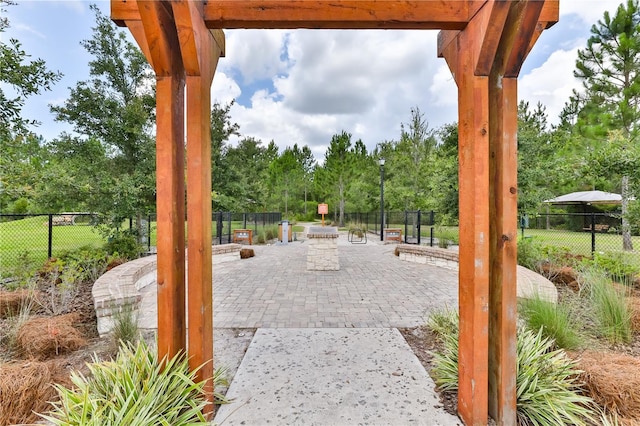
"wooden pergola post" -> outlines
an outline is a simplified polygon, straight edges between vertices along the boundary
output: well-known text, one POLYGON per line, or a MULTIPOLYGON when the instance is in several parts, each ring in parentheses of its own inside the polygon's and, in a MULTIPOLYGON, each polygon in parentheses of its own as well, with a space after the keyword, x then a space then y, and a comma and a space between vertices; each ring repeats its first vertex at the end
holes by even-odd
POLYGON ((459 117, 460 266, 459 281, 460 329, 459 368, 459 412, 466 425, 486 424, 488 413, 501 425, 515 425, 517 198, 517 78, 523 62, 542 31, 558 21, 559 0, 455 0, 410 2, 402 0, 310 0, 305 2, 286 0, 111 0, 112 20, 130 29, 157 75, 158 322, 159 356, 172 356, 188 347, 191 369, 202 366, 198 378, 206 381, 212 399, 213 349, 211 238, 210 88, 218 58, 224 54, 224 28, 441 29, 437 53, 446 59, 458 86, 459 117), (185 81, 187 101, 187 184, 189 267, 188 308, 185 312, 184 109, 185 81))
POLYGON ((539 21, 545 1, 518 1, 506 2, 489 0, 462 32, 443 31, 439 38, 439 54, 447 60, 459 89, 459 147, 460 241, 459 302, 460 310, 459 365, 459 412, 466 424, 486 424, 487 413, 502 425, 516 424, 516 353, 517 207, 517 77, 523 61, 546 24, 539 21))
POLYGON ((224 52, 224 36, 221 30, 208 30, 204 24, 203 11, 203 3, 190 0, 172 1, 172 6, 180 43, 182 60, 185 65, 187 94, 187 176, 188 188, 187 192, 188 266, 188 301, 187 306, 188 328, 187 350, 190 368, 197 371, 197 380, 206 381, 205 390, 208 396, 207 414, 212 412, 213 406, 213 288, 212 284, 211 173, 211 133, 210 129, 211 87, 218 59, 224 52))
POLYGON ((158 283, 158 354, 161 359, 188 350, 190 368, 197 371, 197 380, 206 382, 205 388, 209 402, 206 411, 210 413, 213 407, 213 301, 211 239, 211 189, 210 90, 218 59, 224 52, 224 35, 221 30, 210 30, 205 26, 203 14, 204 2, 191 0, 157 1, 139 0, 134 5, 136 9, 135 19, 117 20, 129 28, 156 73, 156 107, 157 135, 156 139, 158 283), (187 192, 188 262, 188 299, 186 296, 185 279, 185 113, 187 113, 186 130, 186 176, 189 188, 187 192), (186 89, 186 112, 185 107, 185 85, 186 89))

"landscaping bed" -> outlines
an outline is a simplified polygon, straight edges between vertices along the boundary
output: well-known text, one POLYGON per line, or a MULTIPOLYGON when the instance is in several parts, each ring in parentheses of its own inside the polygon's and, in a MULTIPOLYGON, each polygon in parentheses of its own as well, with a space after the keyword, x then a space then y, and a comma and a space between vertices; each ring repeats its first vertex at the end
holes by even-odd
MULTIPOLYGON (((592 258, 572 255, 565 250, 555 248, 519 247, 519 262, 551 279, 558 291, 558 305, 539 299, 528 299, 519 301, 518 357, 526 360, 527 352, 536 347, 539 353, 519 366, 519 375, 539 357, 554 357, 560 360, 565 372, 571 372, 563 378, 566 382, 565 388, 547 390, 551 396, 548 402, 532 404, 532 400, 518 401, 520 424, 528 424, 523 420, 526 415, 536 416, 536 410, 546 404, 553 407, 552 411, 564 413, 563 408, 556 411, 554 405, 567 408, 566 418, 556 424, 640 425, 640 356, 640 273, 632 262, 627 262, 624 253, 598 253, 592 258), (588 399, 577 407, 566 403, 569 394, 588 399), (581 406, 590 407, 590 414, 581 413, 581 406), (578 416, 572 420, 566 420, 573 415, 578 416)), ((457 414, 457 313, 444 311, 433 314, 428 325, 400 330, 418 358, 437 383, 443 407, 452 414, 457 414)), ((540 389, 531 389, 532 394, 543 389, 544 380, 537 375, 544 375, 555 369, 542 365, 528 373, 537 378, 529 383, 537 383, 540 389)), ((557 378, 546 383, 561 382, 557 378)))

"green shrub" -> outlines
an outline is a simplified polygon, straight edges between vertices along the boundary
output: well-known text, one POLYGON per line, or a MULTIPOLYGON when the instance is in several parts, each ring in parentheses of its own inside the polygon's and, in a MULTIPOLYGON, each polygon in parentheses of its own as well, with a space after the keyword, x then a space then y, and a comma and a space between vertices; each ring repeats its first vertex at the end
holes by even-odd
POLYGON ((544 258, 542 245, 537 241, 532 238, 519 238, 517 244, 517 258, 518 264, 531 270, 537 271, 540 269, 540 265, 544 258))
POLYGON ((576 366, 576 362, 570 359, 563 350, 551 350, 553 344, 552 340, 544 338, 542 332, 535 333, 530 330, 519 330, 517 344, 517 376, 516 380, 517 398, 517 414, 520 425, 580 425, 587 424, 587 420, 593 421, 593 412, 594 403, 590 398, 581 394, 581 386, 577 378, 580 372, 576 366))
POLYGON ((77 249, 61 253, 57 259, 61 264, 65 270, 74 270, 77 274, 77 281, 91 283, 95 282, 106 270, 107 266, 111 259, 105 250, 95 248, 91 246, 84 246, 77 249))
POLYGON ((119 232, 109 238, 107 243, 105 244, 104 248, 108 254, 124 258, 128 260, 132 260, 138 258, 143 251, 142 247, 138 242, 135 236, 128 232, 119 232))
POLYGON ((6 277, 11 277, 4 285, 5 288, 9 290, 16 290, 16 289, 29 287, 33 285, 33 281, 34 275, 40 265, 33 258, 31 254, 28 250, 24 250, 18 254, 16 265, 14 268, 7 268, 9 271, 4 271, 0 267, 0 279, 6 277))
POLYGON ((89 365, 90 375, 86 377, 79 373, 72 373, 71 378, 74 387, 70 390, 58 384, 57 388, 60 398, 49 415, 41 416, 55 425, 101 426, 122 425, 134 426, 159 425, 209 425, 202 413, 205 403, 203 388, 204 383, 194 383, 195 373, 189 371, 187 358, 183 355, 179 355, 168 361, 161 367, 155 352, 141 341, 134 347, 122 346, 115 361, 95 362, 89 365))
POLYGON ((574 321, 570 318, 570 310, 568 306, 560 303, 556 304, 545 300, 536 295, 533 299, 521 299, 519 311, 526 324, 528 329, 535 331, 540 330, 544 337, 548 339, 553 339, 558 347, 570 350, 578 349, 581 345, 582 339, 578 332, 578 328, 574 321))
MULTIPOLYGON (((581 394, 581 389, 577 379, 579 372, 576 368, 576 363, 569 358, 563 350, 552 350, 553 341, 544 338, 541 331, 534 333, 530 330, 520 329, 517 336, 517 372, 516 381, 517 399, 516 404, 518 425, 585 425, 594 420, 592 410, 594 404, 591 399, 581 394)), ((444 347, 442 353, 434 353, 434 367, 432 371, 436 383, 441 390, 452 391, 458 390, 458 328, 456 324, 455 330, 442 336, 444 347)))
POLYGON ((592 264, 596 267, 605 271, 609 277, 619 282, 627 284, 631 284, 635 276, 639 271, 634 261, 635 254, 620 252, 607 252, 603 253, 594 253, 592 264))
POLYGON ((582 288, 587 294, 591 302, 600 334, 604 336, 612 343, 630 343, 632 336, 632 327, 631 323, 632 313, 631 309, 623 292, 614 286, 605 272, 597 268, 589 268, 581 272, 582 288))

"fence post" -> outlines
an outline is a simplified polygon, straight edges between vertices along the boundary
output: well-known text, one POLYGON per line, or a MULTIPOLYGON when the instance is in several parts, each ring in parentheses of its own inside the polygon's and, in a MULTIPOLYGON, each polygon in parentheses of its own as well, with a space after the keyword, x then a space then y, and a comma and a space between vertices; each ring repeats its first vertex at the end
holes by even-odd
POLYGON ((592 255, 594 254, 596 249, 595 230, 595 213, 591 213, 591 249, 592 255))
POLYGON ((217 212, 216 215, 216 225, 217 235, 219 242, 220 246, 222 243, 223 221, 222 212, 217 212))
POLYGON ((408 219, 408 212, 409 211, 405 210, 404 227, 404 237, 405 241, 403 242, 407 243, 408 219))
POLYGON ((48 217, 48 258, 52 258, 52 243, 53 223, 53 214, 49 214, 48 217))
POLYGON ((434 212, 432 209, 430 212, 430 225, 433 226, 434 224, 434 212))
POLYGON ((430 228, 430 247, 433 247, 434 233, 434 228, 432 225, 430 228))
POLYGON ((228 232, 229 230, 228 237, 228 244, 232 243, 231 242, 231 237, 232 231, 231 231, 232 213, 230 212, 228 212, 228 232))
POLYGON ((151 214, 148 215, 147 228, 147 252, 151 252, 151 214))
POLYGON ((246 226, 247 226, 247 222, 246 213, 243 213, 243 229, 247 229, 246 226))
POLYGON ((420 245, 421 245, 421 210, 419 209, 417 213, 418 214, 417 221, 417 244, 420 245))

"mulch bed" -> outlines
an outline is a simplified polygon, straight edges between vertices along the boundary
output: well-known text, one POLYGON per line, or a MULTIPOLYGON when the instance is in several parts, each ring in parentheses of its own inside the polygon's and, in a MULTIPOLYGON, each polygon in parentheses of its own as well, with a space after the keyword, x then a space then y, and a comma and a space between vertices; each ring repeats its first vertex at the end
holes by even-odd
POLYGON ((610 413, 615 413, 626 419, 640 421, 640 359, 629 355, 607 352, 585 351, 578 356, 579 367, 583 372, 580 377, 590 395, 599 405, 605 407, 610 413))
MULTIPOLYGON (((399 330, 427 372, 431 373, 433 355, 430 353, 441 351, 443 346, 435 335, 426 325, 408 328, 399 328, 399 330)), ((457 406, 458 402, 457 397, 457 393, 453 392, 438 392, 439 397, 445 411, 453 415, 457 416, 457 406)))
POLYGON ((17 352, 22 356, 39 360, 46 360, 56 356, 74 351, 86 346, 87 342, 80 331, 73 325, 78 322, 79 315, 75 313, 51 317, 38 317, 32 318, 24 322, 17 330, 15 342, 17 352))
POLYGON ((33 361, 14 361, 16 362, 0 363, 0 415, 0 425, 9 425, 31 423, 41 420, 34 412, 46 412, 49 408, 49 401, 56 400, 57 392, 52 383, 61 383, 70 386, 69 374, 60 361, 49 361, 45 362, 33 361))
POLYGON ((13 291, 0 291, 0 319, 5 319, 19 314, 21 310, 33 308, 34 300, 39 297, 38 292, 24 289, 13 291))

